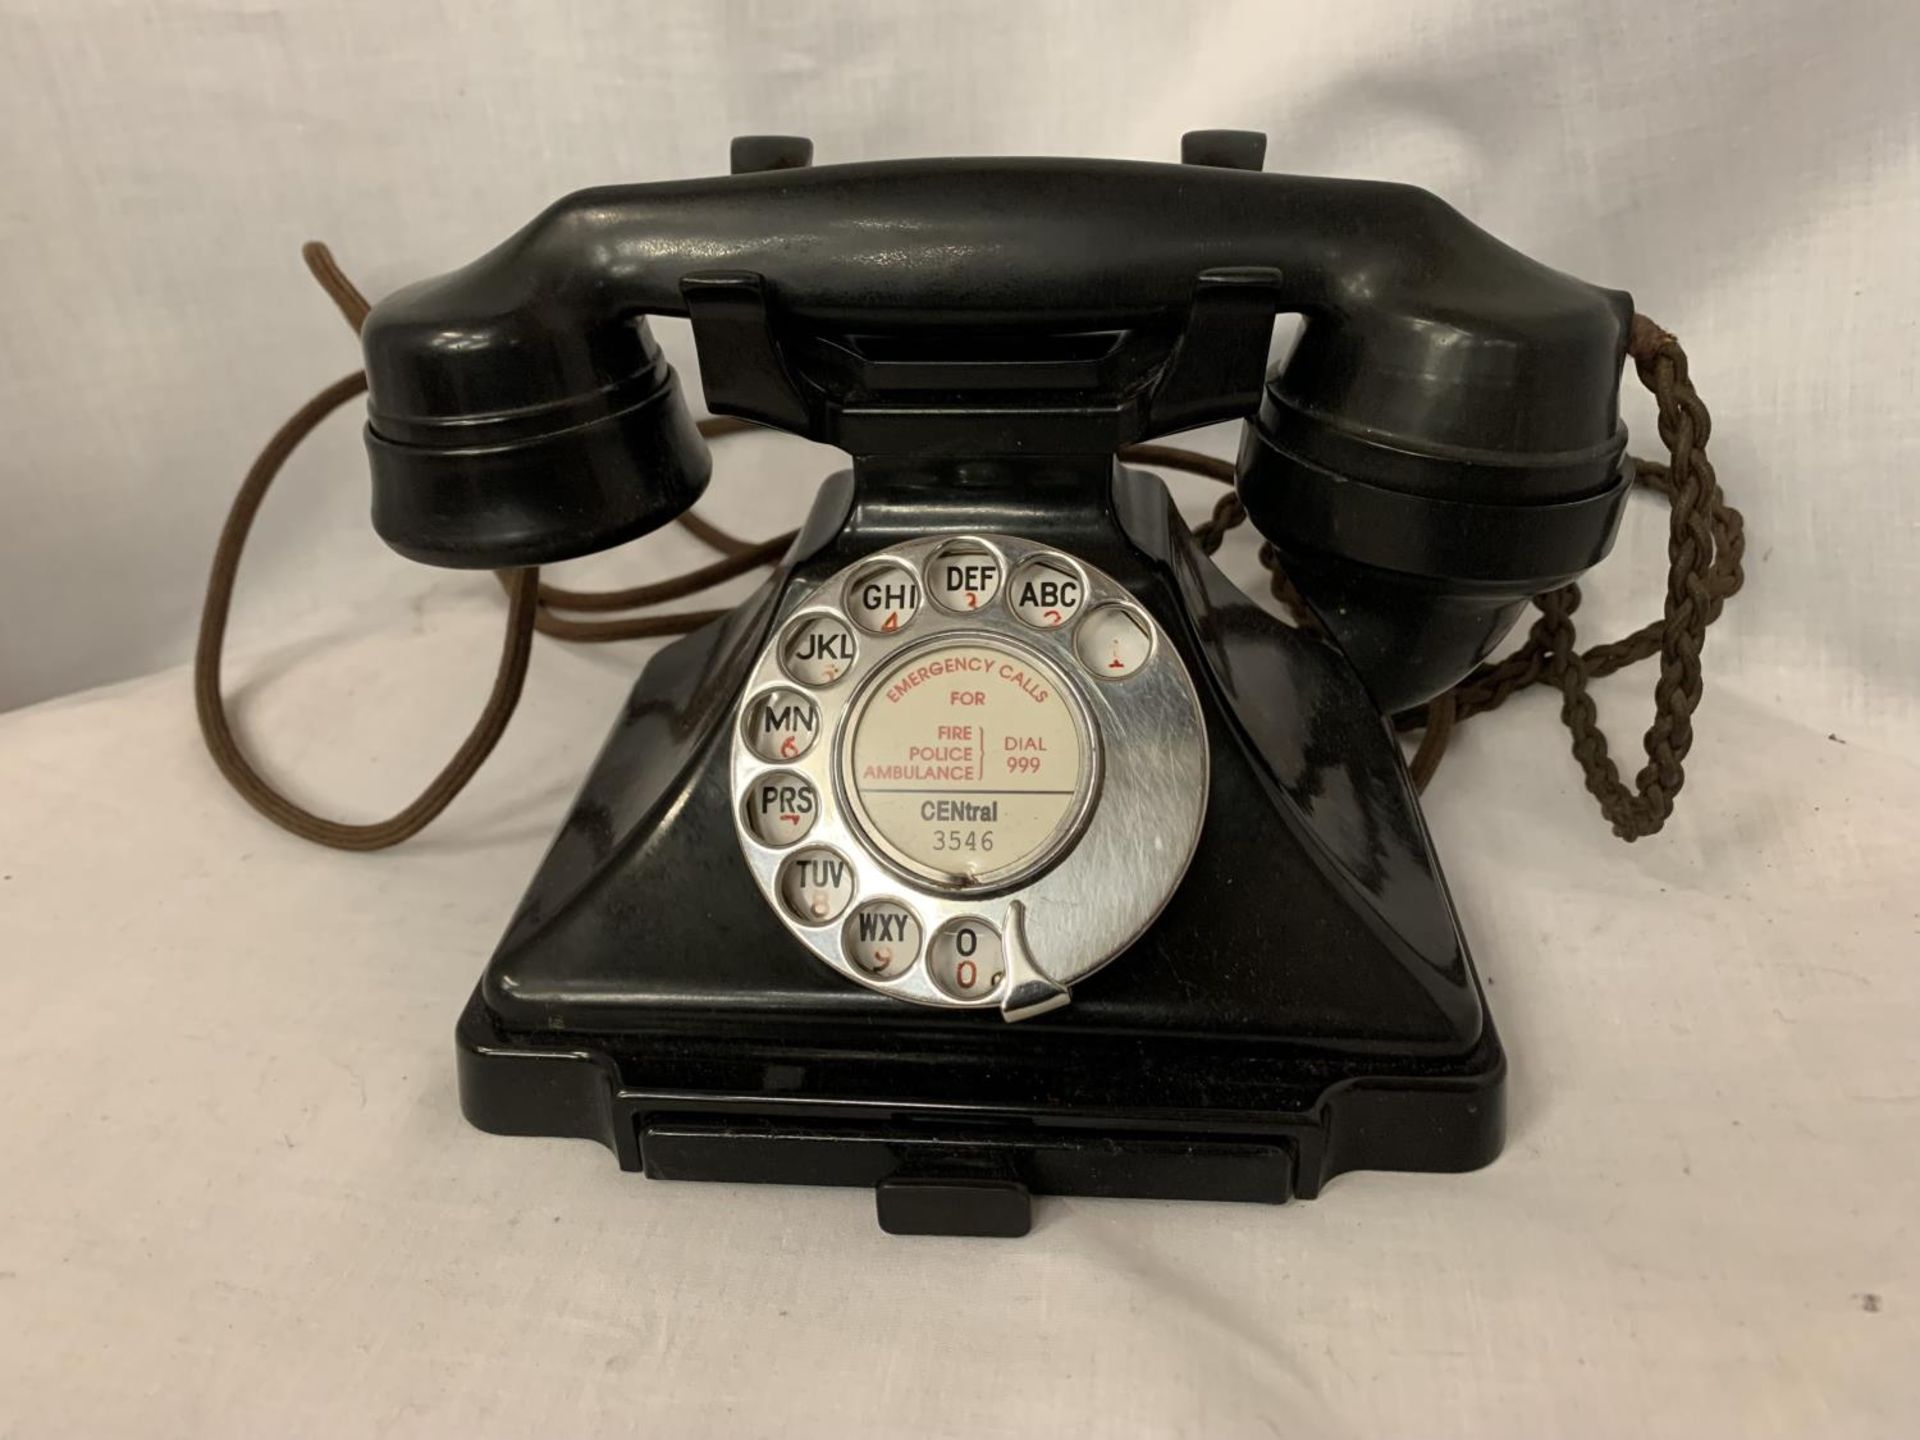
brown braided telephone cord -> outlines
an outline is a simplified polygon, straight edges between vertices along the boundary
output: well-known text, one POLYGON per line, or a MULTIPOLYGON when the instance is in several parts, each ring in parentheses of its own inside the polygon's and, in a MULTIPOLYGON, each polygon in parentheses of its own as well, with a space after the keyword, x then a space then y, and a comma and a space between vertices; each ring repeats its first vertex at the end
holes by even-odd
MULTIPOLYGON (((1673 336, 1636 314, 1628 347, 1641 380, 1653 392, 1670 465, 1635 460, 1637 482, 1664 495, 1671 505, 1667 596, 1661 618, 1617 641, 1577 651, 1573 619, 1581 594, 1573 584, 1534 597, 1540 613, 1523 645, 1505 658, 1482 664, 1451 691, 1395 717, 1396 729, 1424 731, 1409 768, 1422 790, 1438 768, 1454 727, 1531 685, 1550 682, 1562 692, 1561 714, 1590 791, 1617 835, 1629 841, 1657 832, 1671 813, 1692 739, 1691 717, 1703 694, 1700 656, 1706 631, 1742 583, 1743 517, 1726 502, 1705 451, 1711 420, 1688 376, 1686 356, 1673 336), (1647 761, 1630 789, 1620 778, 1588 691, 1589 681, 1658 654, 1654 720, 1644 739, 1647 761)), ((794 539, 792 532, 757 543, 738 539, 689 511, 677 521, 723 558, 666 581, 611 591, 577 591, 541 583, 534 568, 499 573, 510 602, 505 639, 491 693, 475 725, 448 763, 414 801, 386 821, 353 825, 318 816, 291 801, 252 765, 233 729, 219 684, 222 652, 239 562, 254 519, 274 479, 294 449, 327 416, 367 388, 357 371, 328 386, 287 419, 254 461, 229 511, 213 559, 195 658, 195 699, 200 728, 216 765, 241 795, 276 824, 304 838, 345 850, 377 850, 405 841, 437 817, 473 777, 506 728, 523 689, 534 631, 562 640, 596 642, 686 633, 726 612, 711 610, 581 621, 556 612, 604 613, 639 609, 686 597, 777 560, 794 539)), ((1120 450, 1120 459, 1234 483, 1232 463, 1176 447, 1143 443, 1120 450)), ((371 307, 321 243, 302 249, 309 269, 357 332, 371 307)), ((1246 517, 1237 496, 1229 492, 1193 534, 1210 555, 1246 517)), ((1303 626, 1315 622, 1279 567, 1270 544, 1258 551, 1274 595, 1303 626)), ((736 419, 701 421, 701 433, 713 439, 754 427, 736 419)))

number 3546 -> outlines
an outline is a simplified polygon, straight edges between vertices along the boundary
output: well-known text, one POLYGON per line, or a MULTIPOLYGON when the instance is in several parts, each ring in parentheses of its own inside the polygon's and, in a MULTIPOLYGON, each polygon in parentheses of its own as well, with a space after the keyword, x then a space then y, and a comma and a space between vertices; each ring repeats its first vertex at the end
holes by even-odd
POLYGON ((948 829, 933 831, 933 850, 940 851, 992 852, 994 848, 994 836, 992 830, 971 830, 948 829))

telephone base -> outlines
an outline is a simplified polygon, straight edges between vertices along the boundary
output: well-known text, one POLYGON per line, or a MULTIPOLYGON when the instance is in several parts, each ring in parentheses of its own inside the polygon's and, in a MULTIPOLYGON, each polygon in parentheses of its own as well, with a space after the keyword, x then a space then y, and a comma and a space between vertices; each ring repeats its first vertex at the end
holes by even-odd
POLYGON ((1491 1021, 1469 1054, 1446 1060, 1274 1056, 1271 1045, 1225 1040, 1197 1048, 1191 1040, 1087 1032, 1056 1040, 1045 1057, 1007 1065, 990 1027, 970 1026, 976 1043, 940 1057, 957 1069, 1020 1070, 1030 1087, 1026 1103, 981 1105, 901 1099, 927 1090, 926 1038, 895 1040, 868 1030, 753 1037, 727 1034, 723 1019, 708 1030, 615 1037, 506 1031, 477 990, 457 1025, 460 1089, 465 1118, 490 1134, 588 1137, 612 1149, 622 1169, 661 1179, 872 1187, 880 1224, 891 1233, 1013 1237, 1028 1232, 1032 1195, 1266 1202, 1314 1198, 1328 1180, 1351 1169, 1463 1172, 1491 1163, 1503 1145, 1505 1059, 1491 1021), (1088 1070, 1112 1076, 1098 1108, 1071 1103, 1088 1070))
POLYGON ((1200 552, 1159 480, 1101 459, 1083 475, 1024 477, 998 491, 974 476, 964 504, 909 477, 829 482, 789 559, 754 599, 652 657, 458 1023, 463 1110, 477 1127, 494 1133, 589 1137, 611 1147, 624 1167, 661 1178, 873 1186, 888 1229, 1017 1234, 1029 1193, 1276 1202, 1315 1195, 1332 1176, 1357 1167, 1462 1172, 1491 1162, 1502 1144, 1504 1058, 1396 742, 1348 662, 1323 636, 1289 626, 1248 600, 1200 552), (1164 910, 1122 954, 1072 985, 1071 1002, 1009 1025, 997 1012, 916 1005, 850 982, 797 942, 760 893, 737 848, 730 757, 737 705, 766 636, 843 566, 901 538, 973 528, 983 510, 1004 530, 1052 545, 1115 577, 1159 623, 1195 681, 1211 761, 1200 843, 1164 910))

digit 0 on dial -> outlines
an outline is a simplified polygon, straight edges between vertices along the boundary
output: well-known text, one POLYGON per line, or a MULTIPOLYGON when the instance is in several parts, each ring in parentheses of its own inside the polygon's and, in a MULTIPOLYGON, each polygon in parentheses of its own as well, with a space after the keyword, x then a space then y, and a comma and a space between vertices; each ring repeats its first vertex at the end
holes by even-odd
POLYGON ((929 947, 928 966, 935 984, 945 993, 959 1000, 975 1000, 993 994, 1005 980, 1005 969, 1002 945, 998 931, 987 922, 970 917, 949 923, 938 932, 929 947))

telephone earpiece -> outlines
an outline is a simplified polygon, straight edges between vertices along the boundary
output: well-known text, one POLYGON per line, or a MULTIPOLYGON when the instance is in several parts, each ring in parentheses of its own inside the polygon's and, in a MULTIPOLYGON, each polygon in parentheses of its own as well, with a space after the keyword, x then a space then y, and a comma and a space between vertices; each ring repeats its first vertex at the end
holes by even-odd
POLYGON ((1616 408, 1616 388, 1633 311, 1628 295, 1578 285, 1509 253, 1511 276, 1473 262, 1465 273, 1428 267, 1426 284, 1449 290, 1475 285, 1487 305, 1502 286, 1512 286, 1498 322, 1444 323, 1447 302, 1432 294, 1429 318, 1374 314, 1310 320, 1244 429, 1236 483, 1250 520, 1273 546, 1289 579, 1354 664, 1383 711, 1400 712, 1454 685, 1507 634, 1530 598, 1569 583, 1609 552, 1633 477, 1616 408), (1530 298, 1521 278, 1532 278, 1538 313, 1523 313, 1530 298), (1576 289, 1586 292, 1577 311, 1563 308, 1576 289))
POLYGON ((678 379, 639 315, 587 335, 574 329, 560 296, 526 296, 526 308, 452 317, 440 297, 447 280, 402 289, 373 308, 363 332, 370 388, 367 440, 372 478, 374 527, 387 544, 413 560, 448 567, 506 569, 544 565, 592 553, 642 536, 673 520, 700 499, 710 476, 710 456, 687 408, 678 379))

